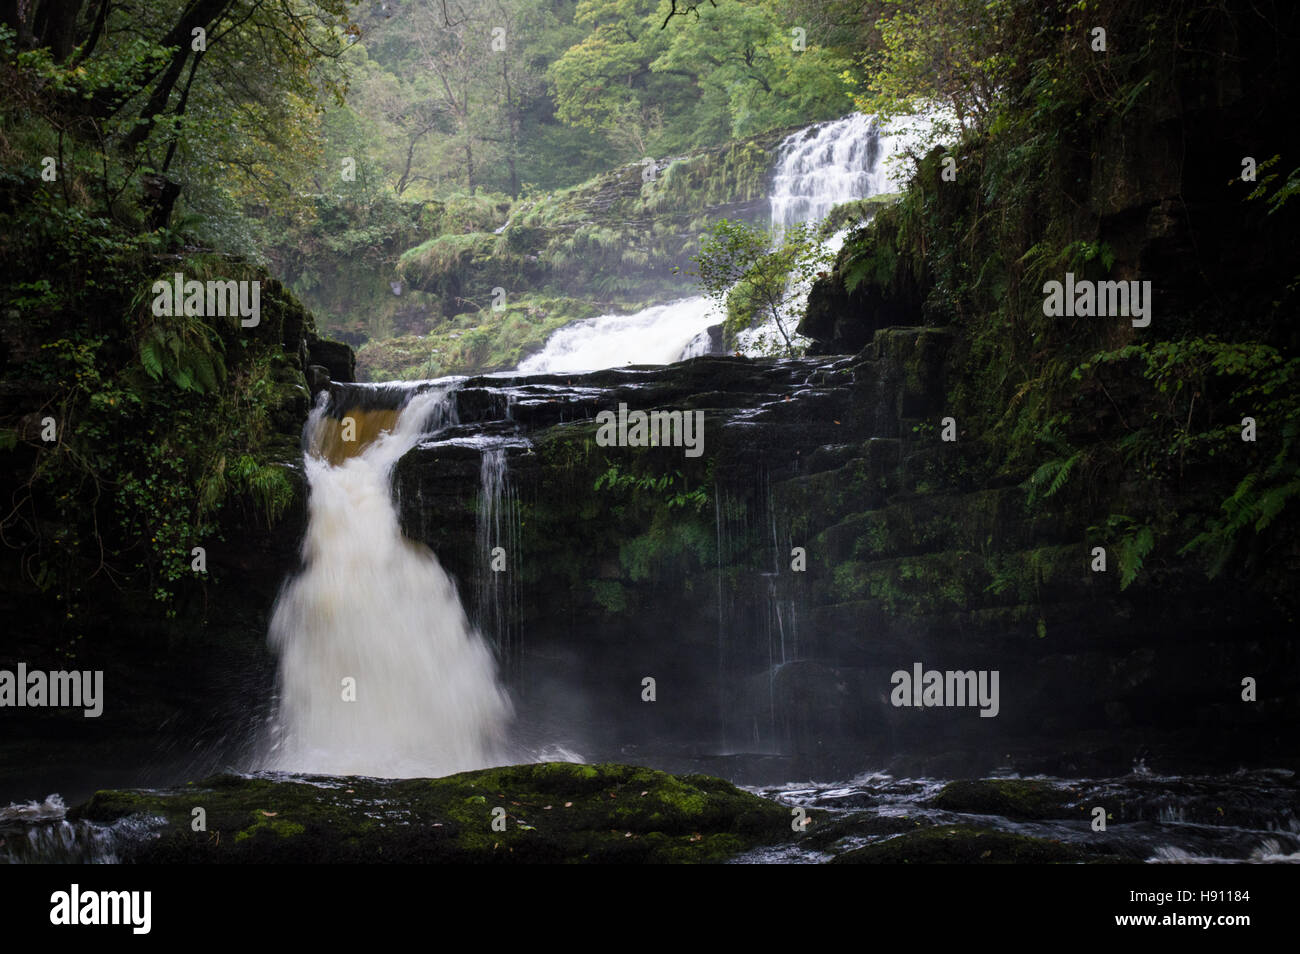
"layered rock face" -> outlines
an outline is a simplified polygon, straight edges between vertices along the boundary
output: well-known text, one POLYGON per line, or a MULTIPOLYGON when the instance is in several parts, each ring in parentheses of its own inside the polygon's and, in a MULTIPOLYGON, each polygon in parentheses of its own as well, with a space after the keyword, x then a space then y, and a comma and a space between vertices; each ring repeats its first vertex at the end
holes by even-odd
MULTIPOLYGON (((1170 572, 1121 590, 1115 571, 1095 572, 1086 509, 1076 502, 1029 510, 1020 484, 986 470, 980 444, 958 428, 944 441, 946 378, 954 335, 943 328, 885 328, 856 357, 765 362, 707 357, 663 368, 609 371, 586 375, 469 379, 456 394, 460 423, 402 458, 394 481, 406 534, 429 544, 459 582, 462 598, 495 644, 520 704, 522 728, 603 757, 639 758, 668 767, 699 767, 741 778, 841 777, 886 763, 899 770, 965 774, 1003 767, 1068 775, 1127 772, 1139 758, 1190 769, 1284 759, 1295 722, 1296 641, 1282 615, 1227 586, 1211 587, 1198 574, 1170 572), (620 407, 703 414, 705 452, 693 458, 681 447, 602 446, 597 416, 620 407), (996 699, 965 699, 898 686, 918 674, 955 672, 996 677, 996 699), (485 454, 503 458, 505 497, 484 496, 485 454), (1259 702, 1242 702, 1241 678, 1262 675, 1259 702), (484 534, 484 521, 509 528, 484 534)), ((337 406, 385 399, 380 391, 335 388, 337 406)))

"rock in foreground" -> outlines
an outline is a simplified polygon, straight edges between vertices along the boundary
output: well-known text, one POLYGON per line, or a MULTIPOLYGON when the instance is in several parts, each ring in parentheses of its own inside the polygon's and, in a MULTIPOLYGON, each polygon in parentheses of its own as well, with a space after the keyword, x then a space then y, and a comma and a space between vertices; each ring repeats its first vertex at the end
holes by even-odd
POLYGON ((963 825, 935 825, 840 854, 831 861, 842 864, 960 864, 1131 863, 1135 860, 1112 855, 1096 848, 963 825))
POLYGON ((473 771, 439 779, 386 780, 350 777, 215 776, 174 790, 101 790, 69 816, 101 825, 140 815, 154 820, 148 836, 133 838, 119 848, 122 862, 387 862, 391 863, 720 862, 754 846, 794 839, 789 808, 740 790, 724 780, 702 775, 674 776, 651 769, 615 764, 542 763, 473 771), (203 809, 206 831, 193 831, 198 807, 203 809))

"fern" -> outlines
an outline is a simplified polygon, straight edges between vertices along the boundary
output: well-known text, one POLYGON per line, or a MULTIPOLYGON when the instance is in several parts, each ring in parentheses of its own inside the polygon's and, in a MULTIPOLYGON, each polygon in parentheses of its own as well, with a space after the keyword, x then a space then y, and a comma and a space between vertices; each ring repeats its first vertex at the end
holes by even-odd
POLYGON ((1154 535, 1151 527, 1143 526, 1134 533, 1121 538, 1116 550, 1120 573, 1120 591, 1127 589, 1135 580, 1142 568, 1146 557, 1154 547, 1154 535))
POLYGON ((159 341, 153 340, 147 340, 141 345, 140 356, 141 364, 152 379, 156 381, 162 378, 164 370, 159 341))
POLYGON ((1077 451, 1068 458, 1056 458, 1043 463, 1029 479, 1029 489, 1028 504, 1032 505, 1038 500, 1052 497, 1064 487, 1074 469, 1083 456, 1084 451, 1077 451))

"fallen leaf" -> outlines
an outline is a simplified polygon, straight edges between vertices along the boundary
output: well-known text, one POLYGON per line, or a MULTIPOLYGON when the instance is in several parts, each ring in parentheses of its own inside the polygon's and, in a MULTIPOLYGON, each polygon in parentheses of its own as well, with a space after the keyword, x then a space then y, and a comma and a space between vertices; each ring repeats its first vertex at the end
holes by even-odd
POLYGON ((564 807, 572 807, 573 803, 573 802, 570 801, 565 803, 564 807))
POLYGON ((648 791, 643 791, 639 794, 643 797, 648 795, 648 791))
POLYGON ((261 813, 267 817, 276 817, 278 814, 278 812, 272 812, 262 811, 261 813))

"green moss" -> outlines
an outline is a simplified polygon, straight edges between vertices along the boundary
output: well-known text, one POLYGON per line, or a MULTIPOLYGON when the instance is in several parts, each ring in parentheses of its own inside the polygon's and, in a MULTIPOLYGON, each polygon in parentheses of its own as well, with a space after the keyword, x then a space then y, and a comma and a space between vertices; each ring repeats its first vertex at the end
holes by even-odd
POLYGON ((108 823, 130 815, 156 819, 156 837, 122 846, 125 856, 136 861, 590 862, 595 861, 716 862, 759 844, 791 838, 789 809, 739 790, 725 781, 701 775, 675 776, 645 768, 610 764, 543 763, 481 770, 438 779, 380 780, 360 778, 327 779, 322 784, 221 775, 168 792, 99 792, 70 817, 108 823), (192 808, 206 809, 207 832, 191 831, 192 808), (496 808, 504 810, 505 831, 493 829, 496 808))
POLYGON ((619 582, 611 580, 591 580, 588 584, 591 590, 594 601, 608 614, 615 615, 626 612, 628 608, 627 594, 624 588, 619 582))
POLYGON ((276 817, 278 813, 256 810, 252 813, 253 823, 246 828, 236 833, 235 838, 237 842, 250 838, 267 835, 277 838, 288 838, 304 834, 306 830, 304 825, 276 817))
POLYGON ((424 287, 437 285, 447 274, 479 264, 492 258, 499 242, 496 235, 484 232, 471 232, 436 236, 405 252, 400 257, 397 268, 398 274, 424 287))
POLYGON ((370 340, 357 351, 358 378, 375 381, 402 379, 411 380, 513 368, 528 355, 542 348, 550 335, 568 323, 598 314, 595 306, 572 299, 537 296, 524 296, 516 298, 507 297, 505 307, 498 310, 489 305, 440 324, 427 334, 370 340))
POLYGON ((1055 819, 1080 817, 1075 804, 1078 796, 1074 790, 1043 781, 1029 780, 983 779, 979 780, 961 780, 950 782, 929 801, 932 807, 956 812, 999 815, 1014 819, 1055 819))
POLYGON ((498 235, 488 229, 447 231, 402 254, 398 273, 421 289, 442 296, 449 312, 462 310, 457 297, 480 302, 495 284, 513 295, 553 295, 556 289, 609 311, 680 296, 682 280, 673 269, 686 267, 698 248, 700 234, 713 222, 763 198, 773 148, 783 134, 769 133, 751 139, 701 151, 668 164, 658 175, 647 178, 642 162, 631 163, 576 186, 524 200, 510 208, 508 222, 498 235))
POLYGON ((846 227, 860 227, 870 221, 881 209, 898 201, 902 195, 896 193, 872 196, 839 204, 832 208, 819 227, 818 234, 820 238, 825 238, 846 227))
POLYGON ((868 597, 881 602, 890 613, 918 615, 971 608, 986 579, 983 563, 976 555, 965 551, 945 551, 937 553, 872 562, 849 561, 839 565, 834 572, 834 587, 838 602, 848 602, 868 597))

